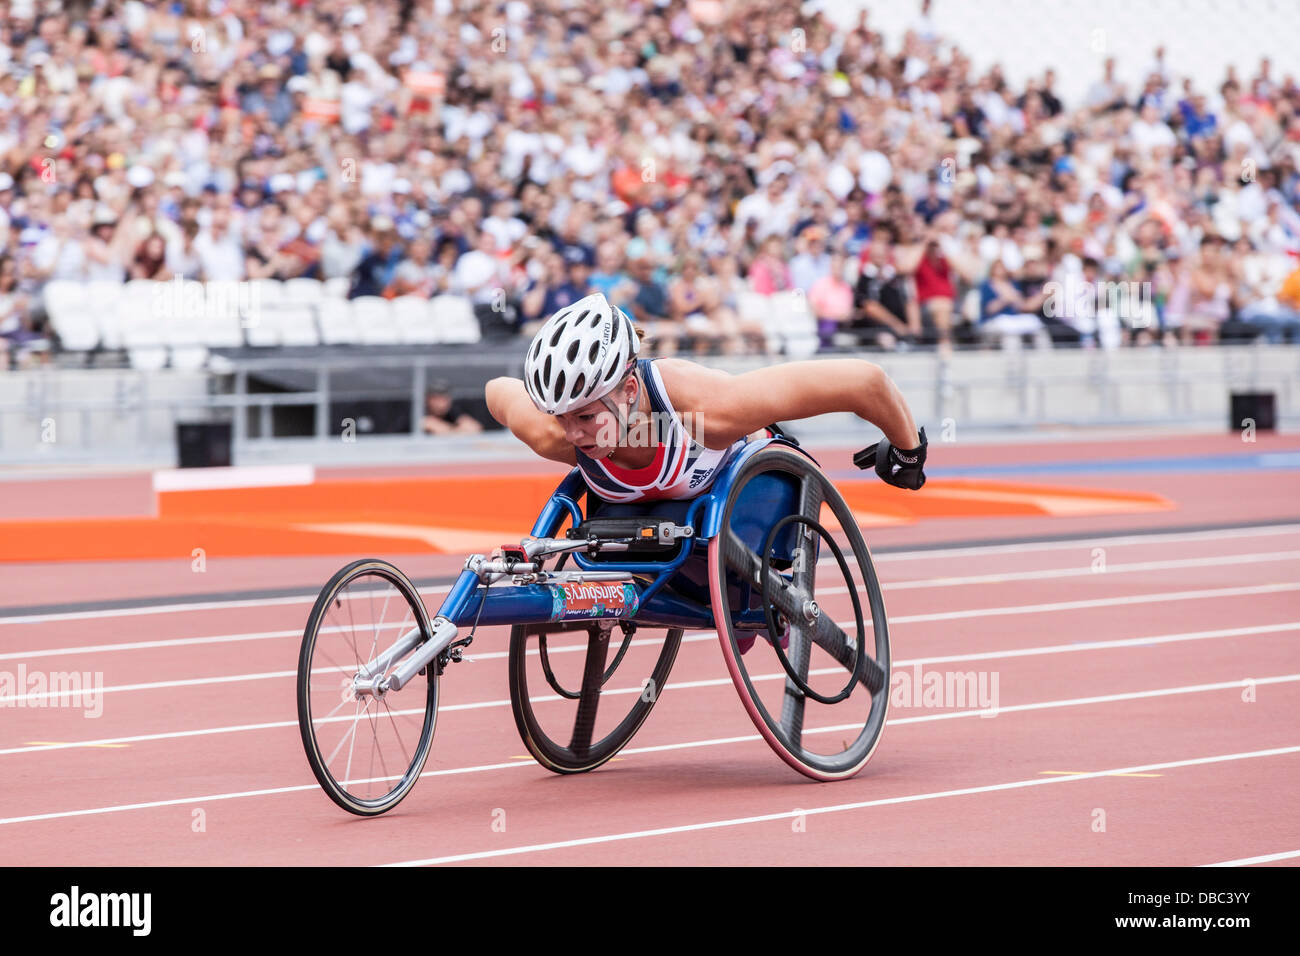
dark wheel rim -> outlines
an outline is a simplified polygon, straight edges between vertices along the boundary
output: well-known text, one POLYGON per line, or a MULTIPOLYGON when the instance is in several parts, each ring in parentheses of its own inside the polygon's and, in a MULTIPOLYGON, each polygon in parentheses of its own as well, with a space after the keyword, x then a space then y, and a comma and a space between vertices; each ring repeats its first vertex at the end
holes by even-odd
MULTIPOLYGON (((432 665, 403 689, 382 699, 353 700, 359 714, 353 717, 353 743, 362 713, 370 723, 388 720, 397 731, 396 717, 420 717, 418 740, 408 749, 399 738, 400 763, 390 766, 381 758, 381 781, 394 783, 391 789, 374 798, 353 792, 358 783, 375 783, 370 775, 359 781, 349 772, 340 774, 335 757, 341 741, 321 735, 337 728, 339 704, 319 715, 313 712, 314 699, 324 689, 337 691, 336 672, 356 674, 355 662, 373 651, 359 647, 351 660, 339 660, 321 648, 321 638, 346 592, 365 592, 368 578, 374 585, 389 584, 406 603, 405 614, 383 639, 382 650, 402 632, 419 626, 423 640, 428 640, 430 628, 425 608, 415 588, 402 572, 387 562, 370 559, 355 562, 338 571, 322 590, 310 614, 301 646, 297 675, 297 702, 301 737, 310 767, 324 791, 340 807, 358 815, 373 816, 391 809, 404 798, 418 779, 429 754, 435 727, 438 697, 437 667, 432 665), (321 672, 331 675, 322 684, 321 672)), ((379 646, 378 638, 370 646, 379 646)))
POLYGON ((819 780, 841 779, 858 772, 874 752, 882 732, 888 705, 889 645, 886 615, 878 581, 867 548, 851 512, 842 497, 817 466, 797 450, 774 445, 761 450, 742 466, 729 492, 718 537, 710 545, 709 559, 715 618, 731 676, 755 725, 780 757, 802 773, 819 780), (823 502, 840 525, 867 596, 873 654, 868 655, 858 591, 838 545, 830 548, 852 602, 854 619, 841 628, 817 599, 816 571, 821 542, 833 540, 818 520, 823 502), (767 530, 758 549, 751 546, 732 528, 736 505, 749 482, 762 475, 775 475, 795 484, 796 512, 767 530), (763 606, 763 618, 772 634, 778 617, 790 625, 788 653, 760 636, 755 645, 769 644, 785 672, 780 709, 765 703, 755 685, 754 662, 764 660, 752 649, 742 656, 738 640, 754 632, 736 628, 734 616, 752 606, 755 600, 763 606), (870 695, 870 710, 852 740, 841 736, 847 727, 835 723, 807 731, 825 739, 834 736, 843 741, 843 750, 830 754, 816 752, 805 743, 805 713, 809 701, 846 707, 863 694, 870 695), (841 667, 849 683, 839 695, 809 692, 809 668, 814 645, 841 667), (768 567, 773 542, 786 526, 798 530, 798 540, 817 543, 800 567, 798 550, 787 575, 768 567))
POLYGON ((516 625, 512 628, 509 654, 511 703, 516 723, 525 747, 540 764, 557 773, 578 773, 592 770, 612 758, 631 740, 662 694, 680 645, 683 632, 681 628, 649 632, 637 628, 635 642, 627 631, 614 663, 606 667, 613 631, 602 633, 598 625, 562 624, 516 625), (658 632, 666 634, 654 668, 642 682, 626 715, 605 736, 595 739, 598 713, 612 706, 621 708, 630 690, 635 690, 636 674, 625 674, 630 687, 606 689, 631 643, 642 643, 658 632), (567 691, 551 671, 550 652, 542 656, 548 640, 561 632, 586 644, 579 692, 567 691), (548 721, 550 732, 539 717, 538 709, 551 703, 529 695, 545 695, 553 689, 561 700, 577 700, 567 744, 554 738, 560 734, 554 729, 570 723, 567 713, 548 721), (534 679, 530 686, 528 664, 534 644, 544 666, 545 680, 534 679))

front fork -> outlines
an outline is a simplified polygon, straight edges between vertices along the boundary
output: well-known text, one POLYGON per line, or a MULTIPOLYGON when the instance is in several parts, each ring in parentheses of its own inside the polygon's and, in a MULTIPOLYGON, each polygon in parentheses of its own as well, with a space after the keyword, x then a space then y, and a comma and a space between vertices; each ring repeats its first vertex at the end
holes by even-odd
MULTIPOLYGON (((558 542, 549 538, 526 538, 520 547, 524 560, 509 558, 490 560, 480 553, 470 557, 430 625, 430 637, 422 642, 422 628, 418 626, 411 629, 373 660, 363 665, 353 679, 353 690, 356 695, 381 698, 390 691, 400 690, 435 660, 440 674, 447 663, 462 660, 461 649, 472 641, 472 635, 456 642, 459 631, 452 618, 459 618, 478 585, 506 578, 536 576, 541 568, 535 557, 543 550, 579 550, 589 546, 585 541, 558 542), (414 653, 388 675, 389 668, 414 649, 414 653)), ((577 580, 630 580, 631 575, 619 573, 575 572, 577 580)))

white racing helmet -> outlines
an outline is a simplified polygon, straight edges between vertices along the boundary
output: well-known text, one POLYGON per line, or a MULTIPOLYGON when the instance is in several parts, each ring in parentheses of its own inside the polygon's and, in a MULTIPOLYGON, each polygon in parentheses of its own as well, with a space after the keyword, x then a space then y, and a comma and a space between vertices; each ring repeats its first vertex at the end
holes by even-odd
POLYGON ((631 321, 622 310, 611 305, 602 293, 595 293, 579 300, 555 313, 535 335, 526 353, 523 378, 529 396, 539 409, 551 415, 562 414, 605 397, 618 385, 633 366, 639 350, 639 341, 631 321))

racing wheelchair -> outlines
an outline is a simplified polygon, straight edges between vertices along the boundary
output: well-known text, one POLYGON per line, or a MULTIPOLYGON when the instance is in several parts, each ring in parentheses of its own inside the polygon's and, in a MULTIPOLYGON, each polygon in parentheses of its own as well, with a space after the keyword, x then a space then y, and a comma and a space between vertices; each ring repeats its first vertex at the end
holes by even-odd
POLYGON ((297 702, 302 742, 314 774, 327 795, 344 810, 369 817, 396 807, 419 779, 430 752, 444 674, 464 657, 478 626, 511 625, 507 662, 511 707, 522 742, 534 760, 560 775, 590 771, 613 759, 634 736, 665 689, 686 631, 700 631, 686 640, 719 640, 731 681, 760 735, 790 768, 818 781, 850 778, 866 765, 879 743, 889 703, 890 650, 885 608, 872 560, 851 510, 815 460, 791 438, 781 435, 750 442, 729 461, 705 493, 693 499, 611 505, 591 493, 576 467, 560 482, 526 537, 497 556, 471 555, 432 618, 415 586, 396 566, 377 559, 355 561, 334 574, 316 600, 306 625, 297 670, 297 702))

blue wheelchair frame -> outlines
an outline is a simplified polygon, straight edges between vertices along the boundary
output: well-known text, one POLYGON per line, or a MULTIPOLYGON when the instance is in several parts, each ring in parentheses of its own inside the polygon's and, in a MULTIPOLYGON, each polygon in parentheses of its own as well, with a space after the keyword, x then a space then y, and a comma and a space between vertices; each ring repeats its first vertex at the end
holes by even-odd
MULTIPOLYGON (((624 572, 637 575, 635 597, 619 613, 597 616, 557 612, 556 585, 480 586, 480 574, 468 567, 462 571, 435 615, 458 625, 508 625, 581 620, 634 620, 648 626, 712 629, 716 623, 709 602, 705 551, 720 529, 724 508, 739 469, 749 458, 771 442, 795 449, 817 464, 805 450, 781 437, 753 440, 727 463, 706 492, 695 498, 630 506, 607 505, 600 516, 627 515, 629 506, 636 516, 674 517, 663 509, 686 510, 683 518, 673 519, 694 529, 693 537, 679 539, 678 553, 663 561, 596 561, 578 551, 571 552, 578 569, 594 572, 624 572), (689 600, 679 592, 700 592, 704 600, 689 600), (675 585, 673 594, 664 588, 671 581, 675 585)), ((745 517, 734 526, 743 539, 755 552, 760 552, 767 532, 778 520, 796 509, 798 490, 795 483, 771 474, 748 481, 737 504, 737 512, 745 517)), ((549 537, 557 533, 567 516, 576 528, 585 518, 577 500, 588 490, 581 472, 575 467, 555 490, 533 526, 530 537, 549 537)), ((761 606, 735 615, 734 626, 743 629, 764 629, 764 612, 761 606)), ((790 559, 796 533, 791 526, 774 548, 778 560, 790 559)))

